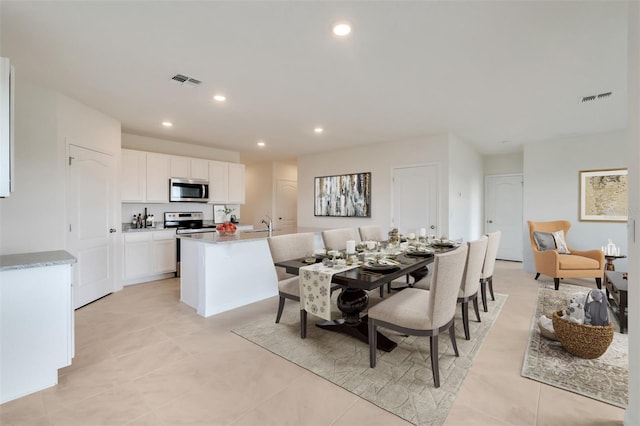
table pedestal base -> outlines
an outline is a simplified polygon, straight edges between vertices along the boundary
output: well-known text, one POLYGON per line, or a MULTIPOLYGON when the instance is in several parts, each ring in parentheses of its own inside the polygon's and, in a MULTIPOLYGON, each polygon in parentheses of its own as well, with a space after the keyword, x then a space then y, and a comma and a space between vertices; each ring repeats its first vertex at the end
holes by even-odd
MULTIPOLYGON (((323 321, 315 324, 318 327, 327 330, 343 333, 354 337, 365 343, 369 344, 368 333, 368 323, 366 315, 359 321, 351 325, 343 320, 323 321)), ((377 349, 387 352, 391 352, 397 345, 397 343, 389 339, 378 331, 377 333, 377 349)))

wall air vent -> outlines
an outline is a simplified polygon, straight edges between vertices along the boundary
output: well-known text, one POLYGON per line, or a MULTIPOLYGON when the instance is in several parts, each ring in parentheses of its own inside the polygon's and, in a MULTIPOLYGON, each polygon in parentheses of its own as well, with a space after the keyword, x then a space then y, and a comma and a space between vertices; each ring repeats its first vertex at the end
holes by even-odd
POLYGON ((200 80, 180 74, 173 75, 170 79, 182 85, 190 87, 195 87, 201 84, 202 83, 200 80))
POLYGON ((612 92, 605 92, 600 94, 585 96, 581 98, 580 99, 579 103, 586 103, 595 101, 599 100, 603 100, 608 98, 612 96, 612 92))

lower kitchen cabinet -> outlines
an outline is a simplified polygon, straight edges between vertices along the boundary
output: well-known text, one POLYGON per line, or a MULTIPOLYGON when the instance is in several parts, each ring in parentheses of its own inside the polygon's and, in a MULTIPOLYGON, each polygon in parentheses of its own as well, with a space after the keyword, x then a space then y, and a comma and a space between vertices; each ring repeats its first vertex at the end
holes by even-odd
POLYGON ((153 239, 152 248, 153 252, 152 261, 152 272, 156 274, 159 273, 171 273, 176 272, 176 245, 175 230, 159 232, 153 232, 153 239))
POLYGON ((124 235, 124 283, 125 285, 151 281, 156 279, 165 278, 164 274, 173 274, 176 270, 176 245, 175 230, 164 230, 160 231, 141 231, 128 233, 124 235))

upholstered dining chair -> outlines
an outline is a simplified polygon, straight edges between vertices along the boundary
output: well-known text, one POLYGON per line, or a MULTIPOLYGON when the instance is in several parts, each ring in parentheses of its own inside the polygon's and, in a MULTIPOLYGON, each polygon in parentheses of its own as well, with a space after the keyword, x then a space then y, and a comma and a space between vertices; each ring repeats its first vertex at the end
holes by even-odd
POLYGON ((382 227, 377 225, 371 225, 369 226, 363 226, 358 228, 360 239, 362 241, 384 241, 383 231, 382 233, 382 227))
MULTIPOLYGON (((289 260, 306 256, 314 252, 314 233, 296 233, 276 236, 268 238, 269 249, 274 263, 281 261, 289 260)), ((300 296, 298 276, 287 273, 283 267, 275 267, 278 283, 279 304, 275 323, 279 323, 284 308, 285 298, 299 302, 300 296)), ((306 311, 300 308, 301 336, 304 336, 306 328, 306 311)))
POLYGON ((484 262, 480 279, 480 289, 484 312, 488 312, 487 297, 486 291, 488 286, 492 300, 495 300, 493 289, 493 275, 497 254, 499 248, 501 236, 501 231, 494 231, 496 232, 486 234, 488 241, 484 262))
POLYGON ((534 262, 536 269, 536 281, 541 273, 553 278, 555 289, 559 289, 560 278, 595 278, 597 287, 601 289, 605 265, 605 255, 600 249, 584 250, 577 250, 569 246, 566 242, 568 232, 571 226, 570 221, 558 220, 559 221, 536 222, 528 221, 530 239, 534 262))
MULTIPOLYGON (((384 241, 385 239, 381 226, 375 225, 371 225, 369 226, 363 226, 358 228, 360 239, 360 241, 384 241)), ((391 282, 387 284, 387 292, 390 293, 392 289, 395 290, 401 290, 405 288, 410 285, 410 278, 411 274, 406 274, 406 285, 399 287, 393 287, 391 282)))
POLYGON ((339 229, 334 229, 322 231, 322 236, 324 247, 328 250, 346 250, 346 241, 351 240, 356 240, 355 232, 354 228, 341 228, 339 229))
POLYGON ((400 332, 405 334, 430 337, 430 348, 431 364, 435 388, 440 386, 439 367, 438 338, 441 333, 447 330, 456 356, 459 356, 454 329, 454 319, 458 296, 464 272, 468 249, 466 245, 462 245, 455 250, 435 256, 431 289, 427 291, 414 288, 408 288, 380 302, 368 310, 368 331, 371 369, 376 367, 377 328, 382 327, 400 332))
POLYGON ((470 340, 468 304, 471 300, 474 309, 477 321, 481 323, 478 304, 478 295, 480 284, 480 279, 482 272, 489 240, 487 236, 483 236, 478 240, 468 242, 468 252, 464 275, 457 302, 461 304, 463 326, 466 340, 470 340))
MULTIPOLYGON (((481 323, 478 304, 478 295, 480 284, 480 278, 485 258, 488 242, 488 236, 483 236, 478 240, 467 242, 468 252, 462 281, 457 301, 461 306, 463 326, 466 340, 470 340, 470 336, 468 306, 470 300, 473 305, 477 321, 481 323)), ((414 288, 430 290, 432 275, 414 284, 414 288)))
MULTIPOLYGON (((346 250, 346 241, 351 240, 355 240, 355 228, 340 228, 338 229, 334 229, 322 231, 322 236, 324 247, 328 250, 346 250)), ((380 297, 384 297, 384 289, 381 285, 380 290, 380 297)))

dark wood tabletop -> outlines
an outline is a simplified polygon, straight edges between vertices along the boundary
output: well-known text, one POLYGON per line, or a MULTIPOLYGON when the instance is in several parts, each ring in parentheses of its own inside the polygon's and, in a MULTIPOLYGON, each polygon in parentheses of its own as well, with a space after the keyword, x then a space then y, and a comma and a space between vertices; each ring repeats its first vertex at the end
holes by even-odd
MULTIPOLYGON (((395 258, 401 263, 398 268, 391 271, 379 272, 364 270, 360 267, 355 268, 342 272, 334 274, 332 280, 333 283, 349 288, 368 290, 372 290, 377 288, 398 278, 406 275, 434 262, 434 255, 432 254, 425 256, 413 256, 405 254, 401 254, 395 258)), ((284 267, 287 272, 291 274, 298 275, 301 267, 309 265, 302 259, 287 260, 289 261, 276 262, 274 266, 284 267)))

